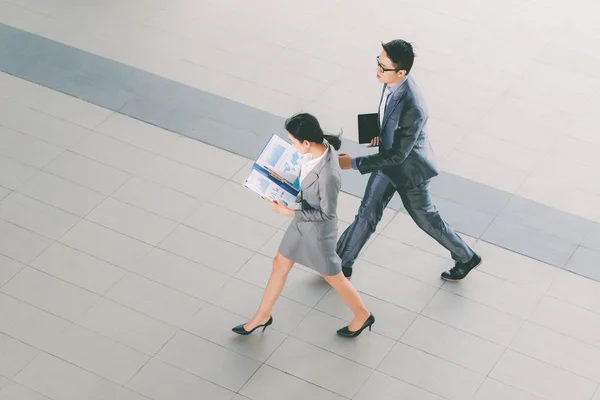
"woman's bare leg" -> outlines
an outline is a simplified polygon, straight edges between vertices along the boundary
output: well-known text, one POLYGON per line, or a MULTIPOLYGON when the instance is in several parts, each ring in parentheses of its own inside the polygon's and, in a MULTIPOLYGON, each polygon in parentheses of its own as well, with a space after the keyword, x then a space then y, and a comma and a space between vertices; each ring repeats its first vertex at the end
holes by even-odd
POLYGON ((354 318, 348 327, 352 331, 356 331, 360 329, 370 315, 370 313, 363 303, 358 292, 346 277, 345 278, 341 271, 339 274, 332 276, 323 276, 326 281, 331 285, 336 292, 342 299, 346 305, 350 308, 354 315, 354 318))
POLYGON ((271 274, 258 310, 252 319, 243 326, 248 331, 259 325, 266 323, 269 319, 271 315, 273 307, 283 289, 289 272, 293 266, 294 261, 286 258, 279 253, 278 252, 273 261, 273 265, 271 274))

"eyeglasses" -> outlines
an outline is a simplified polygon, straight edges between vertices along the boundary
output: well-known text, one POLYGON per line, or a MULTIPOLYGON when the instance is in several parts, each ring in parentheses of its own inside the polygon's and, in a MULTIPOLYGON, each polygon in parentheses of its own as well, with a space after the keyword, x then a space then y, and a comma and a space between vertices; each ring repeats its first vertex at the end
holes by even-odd
POLYGON ((380 62, 380 57, 378 56, 377 55, 376 59, 379 69, 382 73, 386 72, 390 72, 391 71, 397 72, 399 70, 393 69, 386 69, 380 62))

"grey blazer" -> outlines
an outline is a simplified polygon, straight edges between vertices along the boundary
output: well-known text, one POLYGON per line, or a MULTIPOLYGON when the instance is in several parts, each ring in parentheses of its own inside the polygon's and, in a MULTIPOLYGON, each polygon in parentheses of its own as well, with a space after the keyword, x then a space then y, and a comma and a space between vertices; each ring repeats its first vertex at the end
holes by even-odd
POLYGON ((356 163, 358 169, 363 175, 381 169, 392 180, 397 187, 406 187, 417 186, 423 182, 437 175, 439 171, 426 131, 428 112, 426 104, 417 86, 410 75, 402 85, 396 90, 386 106, 382 123, 380 127, 380 144, 384 137, 393 136, 393 143, 391 148, 385 149, 380 145, 378 154, 362 157, 358 157, 356 163))
POLYGON ((298 197, 300 208, 295 211, 295 217, 288 228, 278 250, 283 256, 307 267, 311 268, 324 275, 335 275, 341 272, 341 262, 336 252, 337 235, 338 231, 337 205, 339 193, 341 188, 341 174, 337 154, 333 148, 329 145, 329 152, 301 182, 301 191, 298 197))

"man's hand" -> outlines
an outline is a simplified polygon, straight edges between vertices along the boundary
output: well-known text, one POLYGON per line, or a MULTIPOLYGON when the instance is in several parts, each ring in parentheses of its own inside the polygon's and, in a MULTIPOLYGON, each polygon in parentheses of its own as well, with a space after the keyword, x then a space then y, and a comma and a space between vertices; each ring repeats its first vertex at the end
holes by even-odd
POLYGON ((338 156, 340 168, 344 170, 352 169, 352 158, 349 154, 340 153, 338 156))
POLYGON ((369 147, 378 147, 379 145, 379 136, 377 136, 373 138, 369 145, 369 147))
POLYGON ((271 206, 273 211, 274 211, 279 214, 289 217, 293 217, 294 215, 294 210, 291 209, 286 206, 283 202, 279 201, 274 201, 267 199, 266 200, 271 206))

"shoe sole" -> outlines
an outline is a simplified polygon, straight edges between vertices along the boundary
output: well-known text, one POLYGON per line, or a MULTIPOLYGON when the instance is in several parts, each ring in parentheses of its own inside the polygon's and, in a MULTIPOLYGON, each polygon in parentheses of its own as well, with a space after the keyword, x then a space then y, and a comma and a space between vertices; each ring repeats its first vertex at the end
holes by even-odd
MULTIPOLYGON (((460 279, 452 279, 446 278, 442 276, 441 275, 441 279, 446 281, 453 282, 457 282, 462 280, 467 277, 466 276, 460 279)), ((482 264, 483 260, 482 258, 481 261, 469 271, 469 273, 473 270, 477 268, 482 264)))

